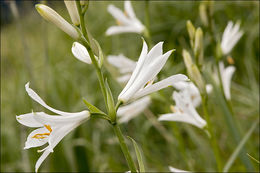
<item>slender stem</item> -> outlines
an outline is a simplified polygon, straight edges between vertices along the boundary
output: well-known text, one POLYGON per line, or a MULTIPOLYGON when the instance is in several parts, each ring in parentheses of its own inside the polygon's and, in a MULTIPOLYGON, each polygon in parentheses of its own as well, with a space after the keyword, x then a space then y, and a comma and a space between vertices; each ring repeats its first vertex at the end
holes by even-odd
POLYGON ((132 173, 135 172, 137 172, 136 169, 135 165, 129 151, 124 139, 124 137, 122 133, 118 124, 114 124, 113 127, 114 131, 117 136, 121 149, 127 161, 128 165, 129 168, 132 173))
POLYGON ((201 96, 202 98, 202 104, 204 113, 207 123, 207 129, 210 135, 209 137, 211 145, 212 146, 216 161, 217 165, 218 171, 221 171, 222 169, 222 163, 221 161, 219 148, 216 140, 215 135, 213 132, 213 127, 208 113, 207 102, 207 95, 203 95, 201 96))
MULTIPOLYGON (((84 14, 82 11, 79 0, 76 0, 76 2, 80 18, 80 24, 82 32, 84 38, 81 38, 81 40, 83 44, 87 49, 93 64, 94 64, 99 81, 102 92, 105 102, 107 111, 109 111, 108 107, 106 91, 104 79, 103 74, 94 55, 93 51, 90 45, 90 41, 85 27, 84 14)), ((119 141, 120 145, 121 148, 129 167, 130 171, 133 173, 133 172, 137 172, 132 158, 129 152, 128 148, 126 144, 122 133, 117 123, 115 121, 112 125, 115 133, 119 141)), ((116 111, 122 103, 123 102, 118 102, 116 106, 116 111)))
POLYGON ((108 108, 106 92, 105 84, 103 74, 94 55, 94 54, 90 45, 90 42, 87 31, 86 30, 84 18, 84 14, 81 12, 81 8, 80 3, 78 0, 76 2, 80 18, 80 24, 82 32, 84 38, 81 38, 81 40, 83 44, 87 49, 90 56, 91 60, 95 67, 96 71, 99 81, 102 93, 105 101, 106 108, 108 111, 108 108))

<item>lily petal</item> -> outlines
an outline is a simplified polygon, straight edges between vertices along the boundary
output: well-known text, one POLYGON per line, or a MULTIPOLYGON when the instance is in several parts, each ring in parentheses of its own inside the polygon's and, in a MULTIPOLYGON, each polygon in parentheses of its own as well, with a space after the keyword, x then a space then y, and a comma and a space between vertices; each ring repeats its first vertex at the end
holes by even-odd
MULTIPOLYGON (((21 124, 29 127, 41 127, 44 125, 39 122, 34 119, 35 113, 33 112, 31 113, 24 114, 17 116, 16 117, 17 121, 21 124)), ((38 111, 37 113, 39 113, 38 111)))
POLYGON ((176 74, 178 75, 174 75, 167 78, 161 81, 146 87, 143 89, 139 91, 135 94, 134 99, 139 98, 145 95, 147 95, 151 93, 162 89, 166 87, 171 86, 175 83, 180 82, 178 81, 183 81, 188 80, 188 77, 182 74, 176 74))
POLYGON ((118 55, 109 55, 107 58, 108 62, 112 65, 118 68, 119 68, 120 73, 128 73, 133 71, 136 66, 136 62, 126 57, 122 54, 118 55))
POLYGON ((145 110, 151 102, 151 100, 149 96, 146 96, 125 106, 121 106, 118 110, 117 113, 119 118, 119 122, 122 123, 123 123, 127 122, 135 117, 145 110))
MULTIPOLYGON (((70 115, 74 115, 78 113, 75 113, 65 112, 58 110, 57 110, 47 105, 40 97, 40 96, 29 87, 29 83, 30 82, 26 83, 25 88, 29 96, 34 100, 40 104, 44 107, 55 113, 59 114, 60 115, 66 115, 64 116, 70 115)), ((80 114, 81 114, 81 112, 77 112, 80 114)))
POLYGON ((48 138, 47 135, 41 137, 44 137, 40 139, 36 138, 32 138, 37 134, 44 134, 51 133, 44 127, 40 128, 39 128, 33 131, 28 135, 27 140, 25 143, 25 145, 24 149, 28 149, 34 147, 38 147, 43 145, 47 143, 48 142, 48 138))
POLYGON ((37 161, 35 167, 35 172, 37 172, 42 163, 47 157, 51 152, 49 150, 45 150, 38 160, 37 161))
POLYGON ((123 24, 126 25, 131 25, 131 21, 129 20, 121 10, 113 5, 109 5, 107 9, 108 11, 112 16, 123 24))
POLYGON ((133 9, 130 0, 129 2, 128 0, 124 2, 124 8, 127 14, 130 18, 135 19, 136 17, 133 9))
POLYGON ((117 34, 126 33, 141 33, 142 29, 139 29, 139 28, 127 25, 125 26, 113 26, 109 27, 106 31, 106 35, 108 36, 117 34))

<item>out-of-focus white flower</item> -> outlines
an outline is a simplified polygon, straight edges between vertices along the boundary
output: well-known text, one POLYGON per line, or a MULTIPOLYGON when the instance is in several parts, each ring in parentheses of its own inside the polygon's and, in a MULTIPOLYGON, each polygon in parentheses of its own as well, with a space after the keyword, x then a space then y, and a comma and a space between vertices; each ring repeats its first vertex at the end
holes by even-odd
POLYGON ((118 26, 112 26, 107 29, 106 34, 107 35, 112 35, 116 34, 133 32, 136 33, 141 33, 143 32, 145 28, 143 24, 137 19, 134 12, 130 1, 125 1, 124 4, 125 13, 113 5, 109 5, 108 8, 108 12, 117 20, 118 26))
POLYGON ((201 118, 199 114, 197 112, 192 102, 191 97, 188 90, 184 90, 179 92, 174 92, 173 96, 176 103, 176 105, 174 108, 175 113, 170 113, 161 115, 158 120, 161 121, 176 121, 188 123, 198 127, 199 128, 204 128, 206 125, 207 124, 205 120, 201 118))
MULTIPOLYGON (((72 46, 72 49, 71 49, 74 56, 79 60, 85 63, 90 64, 92 63, 90 56, 86 48, 81 44, 77 42, 74 42, 72 46)), ((95 58, 97 59, 96 55, 95 58)))
POLYGON ((224 94, 227 100, 230 100, 231 98, 230 90, 231 86, 231 80, 233 75, 235 71, 235 67, 233 66, 229 66, 225 68, 223 62, 220 62, 219 64, 219 68, 222 82, 223 86, 224 94))
POLYGON ((148 49, 147 45, 145 41, 143 41, 143 47, 138 61, 129 81, 128 82, 125 87, 120 94, 119 93, 118 99, 124 103, 130 100, 131 99, 137 99, 144 96, 169 86, 172 86, 174 82, 175 83, 180 81, 184 81, 188 80, 187 76, 180 74, 174 75, 167 78, 154 84, 152 84, 152 82, 156 76, 161 70, 169 57, 173 50, 168 51, 164 55, 162 48, 163 42, 160 42, 153 47, 148 54, 148 49))
MULTIPOLYGON (((180 91, 186 90, 188 91, 192 101, 194 107, 195 107, 199 106, 201 102, 201 98, 200 93, 198 89, 194 84, 195 83, 191 82, 182 81, 180 82, 175 83, 174 82, 173 87, 180 91)), ((206 90, 208 94, 211 93, 212 89, 212 85, 211 84, 207 84, 206 86, 206 90)))
POLYGON ((232 50, 235 45, 239 40, 243 34, 243 31, 239 31, 240 25, 241 24, 237 23, 234 25, 232 21, 229 21, 227 26, 226 27, 222 36, 221 47, 223 54, 226 55, 232 50))
POLYGON ((72 23, 77 26, 78 25, 80 24, 80 19, 79 14, 77 8, 77 6, 75 0, 69 0, 71 1, 65 0, 64 1, 65 5, 69 13, 72 23))
POLYGON ((122 54, 118 54, 120 55, 111 55, 107 56, 107 59, 110 64, 119 69, 121 76, 117 78, 118 82, 124 83, 128 81, 130 78, 132 73, 136 66, 136 62, 126 57, 122 54))
POLYGON ((47 114, 43 112, 34 112, 21 115, 16 117, 17 121, 22 124, 29 127, 38 128, 29 134, 25 143, 24 149, 28 149, 34 147, 38 147, 48 143, 49 145, 43 149, 37 151, 43 153, 36 163, 35 168, 36 173, 42 163, 53 150, 55 147, 62 139, 65 136, 75 128, 81 124, 86 120, 89 119, 89 111, 84 111, 73 113, 65 112, 57 110, 49 106, 40 98, 36 92, 29 88, 29 83, 25 84, 25 88, 29 96, 44 107, 59 115, 56 116, 47 114))
POLYGON ((122 123, 123 123, 127 122, 135 117, 145 110, 149 105, 151 102, 151 100, 149 96, 146 96, 142 98, 133 102, 134 103, 127 104, 129 105, 119 107, 117 114, 119 118, 119 122, 122 123))
POLYGON ((55 24, 55 25, 66 33, 70 36, 75 39, 77 39, 81 36, 80 35, 76 29, 62 17, 55 11, 49 7, 45 5, 41 4, 36 4, 35 7, 40 15, 46 20, 50 22, 55 24))
POLYGON ((189 171, 182 170, 169 166, 169 170, 173 173, 188 173, 189 171))

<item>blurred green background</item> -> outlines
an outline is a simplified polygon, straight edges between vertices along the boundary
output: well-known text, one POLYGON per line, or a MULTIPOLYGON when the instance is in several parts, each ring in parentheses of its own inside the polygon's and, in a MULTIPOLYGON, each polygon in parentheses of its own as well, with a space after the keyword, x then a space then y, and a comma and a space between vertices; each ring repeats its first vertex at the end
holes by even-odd
MULTIPOLYGON (((84 64, 73 57, 71 50, 73 40, 67 35, 53 25, 44 21, 37 12, 34 7, 35 2, 25 1, 18 1, 18 16, 14 16, 11 12, 8 1, 1 2, 1 172, 31 172, 40 154, 37 149, 23 150, 24 144, 27 136, 32 129, 20 125, 15 119, 16 115, 27 113, 32 110, 49 112, 38 104, 32 101, 25 92, 24 85, 29 81, 33 89, 51 106, 60 110, 71 112, 79 111, 85 109, 82 97, 104 110, 105 108, 94 67, 84 64)), ((259 1, 222 1, 214 3, 214 12, 215 28, 220 39, 228 21, 240 21, 244 35, 230 54, 235 62, 236 71, 233 78, 232 89, 232 102, 241 133, 243 137, 247 131, 258 118, 259 114, 259 1)), ((149 111, 121 126, 124 134, 133 137, 142 149, 147 171, 168 171, 168 165, 181 169, 196 171, 215 171, 214 157, 205 133, 199 129, 188 124, 171 122, 157 123, 156 128, 149 118, 149 111), (177 141, 179 137, 183 138, 182 144, 177 141), (184 157, 182 152, 186 153, 184 157)), ((41 172, 80 172, 93 171, 97 172, 112 171, 127 171, 128 168, 116 138, 110 125, 103 120, 91 119, 64 138, 42 165, 40 169, 41 172)), ((160 74, 161 78, 178 73, 186 73, 181 54, 183 47, 190 50, 188 34, 186 28, 186 21, 190 19, 196 27, 202 27, 205 39, 205 63, 214 63, 214 58, 207 28, 203 26, 199 16, 199 1, 150 1, 150 25, 153 43, 164 41, 164 51, 175 48, 176 52, 170 58, 160 74)), ((90 1, 89 9, 86 15, 87 26, 94 38, 98 40, 103 50, 106 55, 122 53, 133 60, 137 60, 141 50, 142 41, 138 34, 125 34, 107 37, 104 33, 109 26, 115 25, 115 21, 107 11, 108 4, 113 4, 123 9, 123 1, 90 1)), ((232 140, 230 133, 223 116, 223 110, 214 92, 209 98, 210 112, 221 153, 222 161, 226 162, 238 144, 232 140)), ((247 142, 248 153, 259 161, 259 128, 257 128, 247 142)), ((164 100, 154 99, 153 104, 149 107, 155 116, 170 111, 169 106, 164 100)), ((105 69, 105 75, 108 79, 114 96, 116 99, 121 90, 114 78, 116 70, 109 66, 108 68, 112 75, 105 69)), ((66 19, 71 21, 63 1, 47 1, 48 5, 54 9, 66 19)), ((145 1, 133 1, 132 4, 139 19, 144 23, 144 15, 145 1)), ((230 171, 245 171, 243 164, 237 159, 230 171)), ((173 89, 167 88, 159 93, 166 96, 171 96, 173 89)), ((250 159, 255 171, 259 171, 259 164, 250 159)), ((134 150, 129 140, 129 147, 134 157, 134 150)), ((171 97, 167 99, 174 105, 171 97)), ((202 113, 201 108, 197 111, 202 113)))

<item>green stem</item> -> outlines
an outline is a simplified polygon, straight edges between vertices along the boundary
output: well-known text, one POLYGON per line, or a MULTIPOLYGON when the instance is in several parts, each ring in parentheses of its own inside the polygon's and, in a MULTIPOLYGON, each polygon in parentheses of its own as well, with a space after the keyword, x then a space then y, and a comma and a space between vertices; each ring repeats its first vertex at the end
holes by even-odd
POLYGON ((91 60, 95 67, 101 89, 105 102, 106 108, 108 111, 108 108, 106 92, 105 84, 103 74, 94 55, 94 54, 90 45, 90 42, 87 31, 86 30, 84 18, 84 14, 81 12, 81 8, 79 0, 76 1, 76 2, 80 18, 80 24, 82 32, 84 38, 81 38, 81 40, 83 44, 87 49, 90 56, 91 60))
POLYGON ((129 168, 132 173, 137 172, 135 166, 135 165, 129 151, 124 139, 124 137, 122 133, 118 124, 114 124, 113 127, 114 131, 117 136, 121 149, 127 161, 128 165, 129 168))
POLYGON ((216 161, 217 165, 218 171, 221 171, 222 169, 222 163, 221 161, 219 148, 216 140, 215 135, 213 132, 213 127, 208 113, 207 102, 207 95, 203 95, 201 96, 202 100, 202 104, 205 117, 205 118, 207 122, 207 129, 210 135, 209 137, 211 145, 212 146, 216 161))
MULTIPOLYGON (((76 0, 76 2, 80 18, 80 24, 83 36, 84 37, 80 39, 85 47, 87 48, 89 54, 93 64, 94 64, 99 81, 102 92, 104 98, 107 111, 109 111, 109 107, 107 101, 107 97, 105 84, 103 74, 94 55, 93 51, 90 45, 90 41, 85 27, 84 14, 82 11, 79 0, 76 0)), ((122 133, 119 127, 115 121, 112 125, 115 133, 118 139, 122 150, 129 167, 130 171, 133 173, 133 172, 137 172, 132 158, 129 152, 128 148, 126 144, 122 133)), ((116 106, 116 111, 122 103, 123 102, 118 102, 116 106)))

